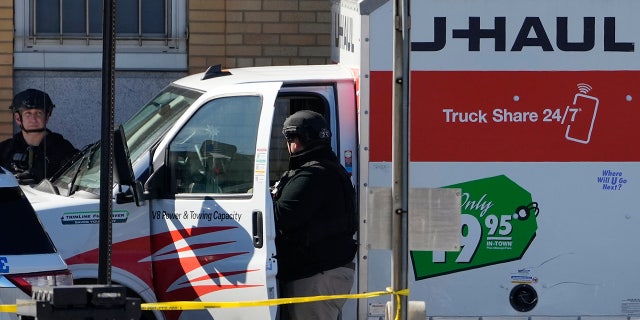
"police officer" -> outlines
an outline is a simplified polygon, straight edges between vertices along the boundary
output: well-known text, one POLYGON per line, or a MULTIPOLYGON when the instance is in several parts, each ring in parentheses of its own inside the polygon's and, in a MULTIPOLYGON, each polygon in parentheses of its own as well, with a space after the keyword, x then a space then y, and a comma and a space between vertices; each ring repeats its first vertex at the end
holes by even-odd
POLYGON ((55 106, 47 93, 36 89, 28 89, 15 95, 10 108, 13 112, 14 120, 19 126, 21 130, 12 137, 0 143, 0 165, 13 172, 21 184, 33 184, 38 183, 45 178, 49 178, 67 161, 79 151, 61 135, 53 132, 46 128, 47 123, 55 106))
MULTIPOLYGON (((355 208, 355 192, 349 175, 339 162, 330 145, 331 133, 324 118, 318 113, 308 110, 301 110, 285 119, 283 130, 290 154, 289 167, 273 190, 276 228, 276 243, 278 266, 278 278, 282 297, 297 297, 348 294, 352 287, 354 279, 354 259, 357 248, 354 236, 357 226, 357 220, 355 208)), ((341 314, 344 298, 331 300, 285 305, 280 307, 281 319, 298 320, 320 319, 325 320, 336 320, 341 314)))

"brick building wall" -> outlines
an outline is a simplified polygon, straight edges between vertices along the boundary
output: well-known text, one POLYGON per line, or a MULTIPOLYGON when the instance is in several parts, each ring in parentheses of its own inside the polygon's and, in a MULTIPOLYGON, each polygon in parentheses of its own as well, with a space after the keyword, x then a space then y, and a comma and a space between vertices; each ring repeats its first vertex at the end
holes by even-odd
POLYGON ((12 115, 8 108, 11 103, 13 92, 13 32, 14 28, 13 11, 13 1, 0 1, 0 141, 8 138, 12 134, 13 124, 12 115))
POLYGON ((201 72, 211 65, 222 64, 223 68, 254 66, 309 64, 322 64, 330 62, 331 0, 189 0, 188 16, 189 24, 189 34, 188 57, 189 73, 201 72))

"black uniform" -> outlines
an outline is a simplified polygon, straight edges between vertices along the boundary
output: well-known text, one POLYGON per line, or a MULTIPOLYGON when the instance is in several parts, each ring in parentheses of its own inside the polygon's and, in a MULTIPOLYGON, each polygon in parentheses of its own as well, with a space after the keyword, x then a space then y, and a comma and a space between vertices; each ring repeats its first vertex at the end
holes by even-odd
POLYGON ((74 156, 78 151, 74 146, 61 135, 53 132, 47 129, 47 134, 39 146, 29 146, 23 138, 22 132, 17 133, 10 139, 0 142, 0 166, 4 167, 14 173, 21 183, 26 184, 32 184, 40 182, 43 178, 49 178, 60 169, 63 164, 74 156))
POLYGON ((321 272, 343 266, 353 261, 356 251, 356 244, 353 238, 356 230, 355 205, 355 192, 348 173, 339 163, 329 144, 318 144, 290 157, 289 169, 278 183, 275 196, 276 240, 277 255, 279 266, 278 279, 287 281, 305 278, 321 272))

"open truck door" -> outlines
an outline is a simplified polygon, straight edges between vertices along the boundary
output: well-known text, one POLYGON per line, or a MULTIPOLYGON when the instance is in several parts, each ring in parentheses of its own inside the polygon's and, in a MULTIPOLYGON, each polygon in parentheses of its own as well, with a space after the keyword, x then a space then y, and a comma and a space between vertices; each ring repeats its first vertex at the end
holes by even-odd
MULTIPOLYGON (((277 298, 273 211, 268 171, 268 157, 275 100, 281 83, 255 83, 237 85, 209 92, 201 97, 201 105, 180 125, 176 125, 158 147, 154 163, 155 171, 145 186, 150 204, 152 254, 147 258, 152 261, 154 285, 159 301, 236 301, 263 300, 277 298)), ((183 317, 203 319, 235 317, 242 313, 242 319, 275 319, 276 307, 251 307, 241 311, 225 308, 188 311, 166 311, 168 320, 183 317)))

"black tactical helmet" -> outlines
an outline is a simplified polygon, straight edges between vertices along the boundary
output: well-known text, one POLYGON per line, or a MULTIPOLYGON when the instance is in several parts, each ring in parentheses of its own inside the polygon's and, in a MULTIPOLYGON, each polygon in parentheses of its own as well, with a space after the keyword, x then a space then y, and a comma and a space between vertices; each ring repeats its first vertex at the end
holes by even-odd
POLYGON ((55 106, 47 93, 36 89, 28 89, 19 93, 14 96, 12 104, 9 108, 14 112, 24 109, 43 109, 46 113, 50 113, 55 106))
POLYGON ((287 138, 294 137, 298 137, 304 145, 316 142, 330 143, 331 133, 329 128, 323 116, 316 112, 309 110, 301 110, 289 116, 285 121, 283 127, 283 133, 287 138))

